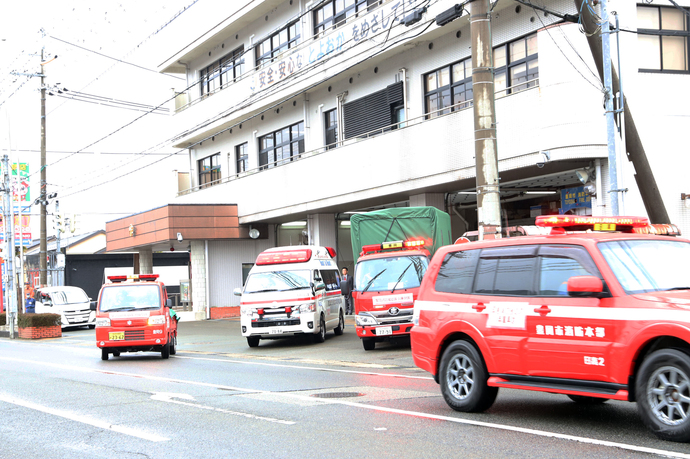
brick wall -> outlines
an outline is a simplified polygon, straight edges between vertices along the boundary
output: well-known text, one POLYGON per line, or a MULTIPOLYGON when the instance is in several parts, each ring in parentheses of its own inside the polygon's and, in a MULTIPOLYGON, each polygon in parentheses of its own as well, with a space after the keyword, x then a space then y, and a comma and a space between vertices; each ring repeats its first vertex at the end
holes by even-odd
POLYGON ((30 339, 54 338, 62 336, 60 324, 55 326, 47 327, 31 327, 19 328, 19 338, 30 339))
POLYGON ((240 306, 236 306, 232 307, 210 307, 210 319, 217 319, 234 318, 240 316, 240 306))

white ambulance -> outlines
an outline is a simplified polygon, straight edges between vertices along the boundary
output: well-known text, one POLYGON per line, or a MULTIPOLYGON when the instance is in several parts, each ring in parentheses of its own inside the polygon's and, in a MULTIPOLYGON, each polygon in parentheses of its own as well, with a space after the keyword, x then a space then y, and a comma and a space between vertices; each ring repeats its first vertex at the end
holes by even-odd
POLYGON ((233 294, 241 296, 241 330, 251 348, 258 346, 261 339, 273 339, 307 334, 313 336, 314 342, 323 342, 327 331, 333 330, 336 335, 341 335, 344 330, 344 303, 340 288, 340 276, 334 259, 336 252, 332 247, 304 246, 270 248, 260 254, 249 274, 244 287, 235 289, 233 294))

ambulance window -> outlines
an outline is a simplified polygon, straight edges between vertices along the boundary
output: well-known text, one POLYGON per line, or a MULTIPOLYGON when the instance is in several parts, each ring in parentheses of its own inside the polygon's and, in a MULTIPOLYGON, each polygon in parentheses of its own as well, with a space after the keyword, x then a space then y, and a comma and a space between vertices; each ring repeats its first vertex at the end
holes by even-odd
POLYGON ((475 292, 481 294, 520 296, 534 295, 534 276, 537 264, 536 251, 538 246, 517 246, 513 247, 501 247, 482 250, 481 257, 477 271, 475 287, 475 292))
POLYGON ((339 279, 337 270, 321 270, 321 275, 323 282, 326 286, 326 291, 332 291, 339 290, 339 279))
POLYGON ((447 254, 440 267, 435 286, 435 290, 439 292, 466 294, 471 293, 478 258, 480 250, 467 250, 447 254))
POLYGON ((567 282, 570 277, 577 276, 591 275, 601 278, 600 274, 590 255, 584 247, 577 246, 558 245, 560 246, 543 246, 540 250, 540 266, 539 295, 544 296, 567 296, 567 282))

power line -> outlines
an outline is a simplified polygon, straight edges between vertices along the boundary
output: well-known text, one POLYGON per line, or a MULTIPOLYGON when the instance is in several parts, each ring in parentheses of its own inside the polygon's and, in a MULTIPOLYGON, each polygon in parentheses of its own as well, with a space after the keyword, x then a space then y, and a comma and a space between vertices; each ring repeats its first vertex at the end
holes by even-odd
POLYGON ((147 68, 142 66, 109 56, 104 54, 69 42, 53 36, 49 34, 49 37, 53 39, 64 43, 77 48, 84 50, 115 61, 121 63, 129 65, 144 70, 155 73, 159 75, 163 75, 167 76, 181 80, 185 80, 183 78, 170 74, 162 74, 152 69, 147 68))

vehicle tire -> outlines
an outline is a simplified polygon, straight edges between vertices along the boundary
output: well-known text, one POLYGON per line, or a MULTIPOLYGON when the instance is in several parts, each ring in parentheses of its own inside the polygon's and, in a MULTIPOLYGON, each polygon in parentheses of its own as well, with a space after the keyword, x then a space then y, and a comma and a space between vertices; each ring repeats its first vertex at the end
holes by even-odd
POLYGON ((109 358, 109 354, 106 348, 102 348, 101 350, 102 352, 101 356, 102 360, 107 361, 109 358))
POLYGON ((362 338, 362 342, 364 350, 367 351, 374 350, 375 348, 375 338, 362 338))
POLYGON ((325 341, 326 329, 326 325, 324 316, 323 313, 320 317, 319 326, 319 331, 318 333, 313 335, 313 339, 314 343, 322 343, 325 341))
POLYGON ((586 396, 567 394, 568 397, 573 401, 579 404, 586 405, 593 405, 602 404, 608 401, 610 399, 596 397, 586 396))
POLYGON ((171 336, 170 339, 170 355, 175 355, 176 353, 176 341, 177 341, 175 336, 171 336))
POLYGON ((247 342, 249 347, 257 347, 259 346, 260 338, 255 336, 251 336, 247 337, 247 342))
POLYGON ((170 341, 163 346, 161 353, 162 358, 164 359, 168 359, 170 356, 170 341))
POLYGON ((115 351, 112 353, 114 357, 118 357, 120 356, 120 352, 119 351, 115 351))
POLYGON ((95 324, 89 324, 88 327, 90 329, 95 329, 95 324))
POLYGON ((661 349, 650 354, 643 362, 636 377, 635 391, 640 416, 647 427, 661 439, 679 442, 690 442, 690 357, 684 352, 674 349, 661 349))
POLYGON ((344 332, 345 325, 344 318, 342 310, 339 314, 339 322, 338 326, 334 329, 334 334, 339 336, 343 334, 344 332))
POLYGON ((439 377, 442 394, 447 404, 456 411, 467 412, 480 412, 489 408, 495 401, 499 388, 487 386, 488 373, 480 353, 468 342, 460 340, 453 343, 446 349, 442 357, 439 369, 439 377))

